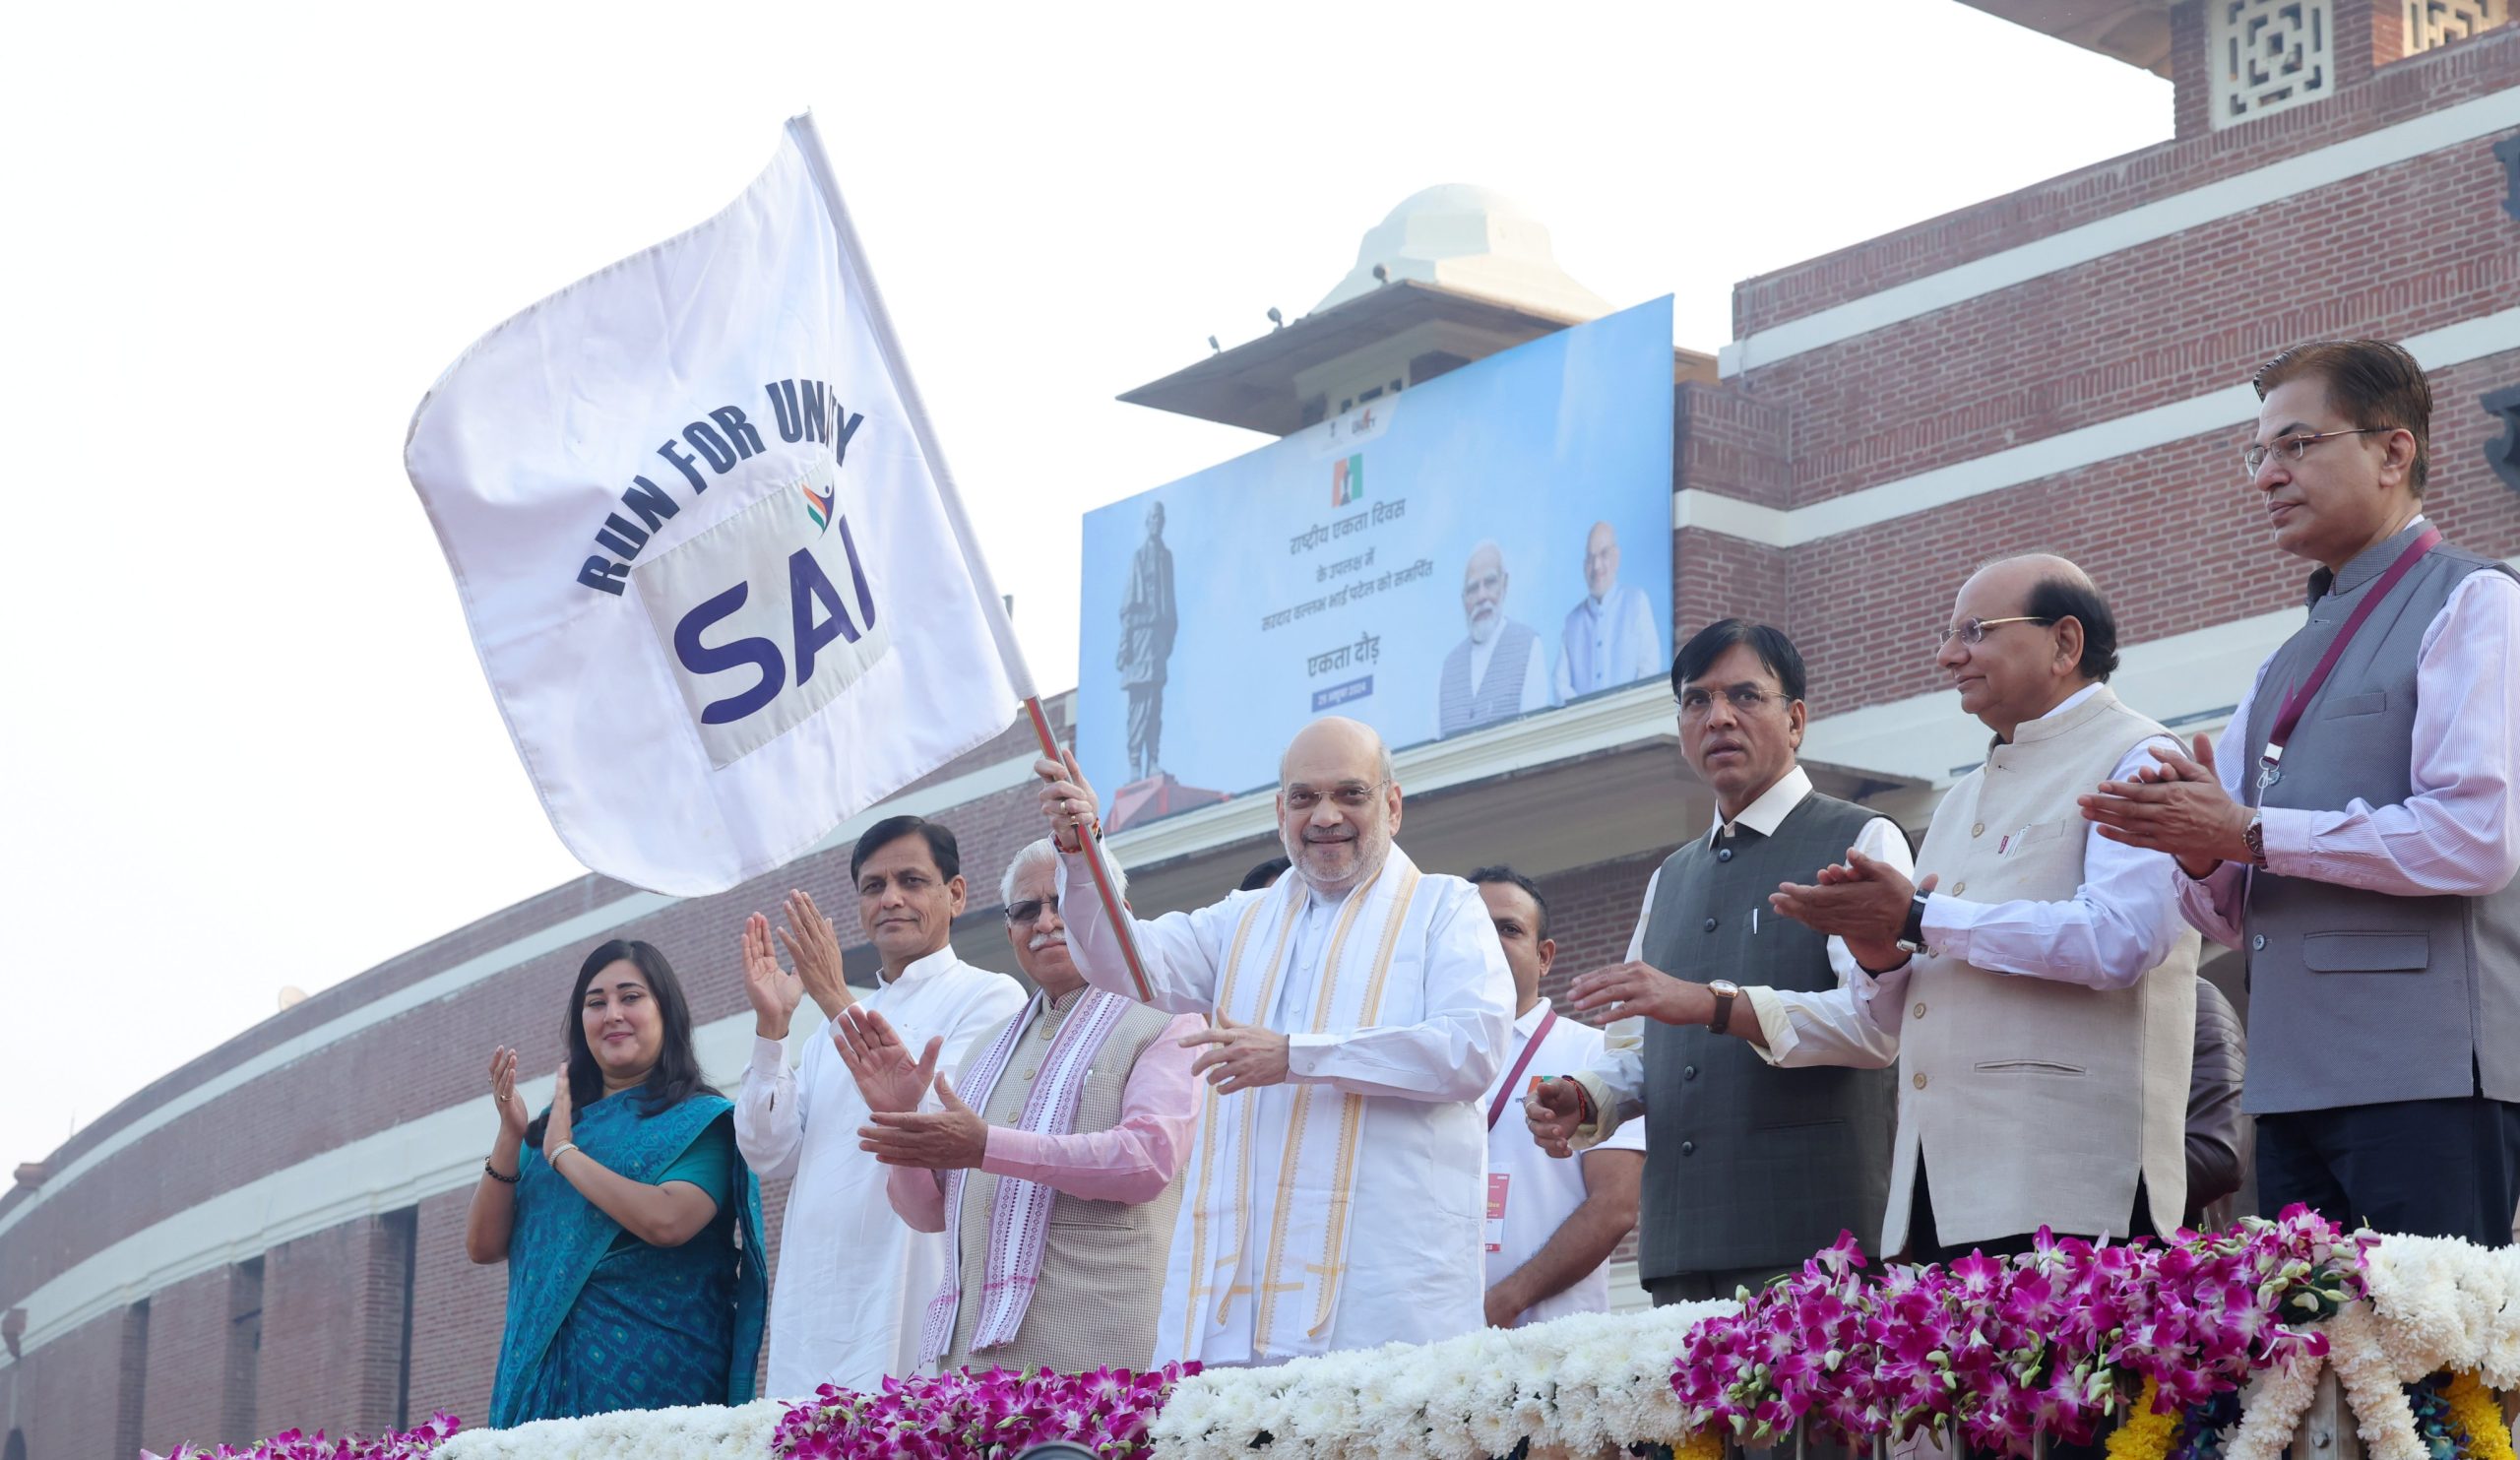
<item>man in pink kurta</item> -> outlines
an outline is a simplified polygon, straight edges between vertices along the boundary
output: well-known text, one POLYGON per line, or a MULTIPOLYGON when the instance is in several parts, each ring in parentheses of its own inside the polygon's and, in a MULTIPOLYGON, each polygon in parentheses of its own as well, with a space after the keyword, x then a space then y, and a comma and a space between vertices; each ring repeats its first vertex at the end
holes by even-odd
POLYGON ((891 1169, 886 1191, 896 1212, 915 1230, 951 1234, 953 1256, 946 1281, 929 1305, 920 1354, 922 1367, 1085 1370, 1104 1365, 1143 1368, 1150 1363, 1182 1165, 1199 1103, 1184 1038, 1203 1027, 1196 1015, 1171 1016, 1087 985, 1068 956, 1051 845, 1043 840, 1018 852, 1001 888, 1017 963, 1040 989, 1021 1013, 983 1038, 954 1077, 935 1072, 936 1043, 915 1057, 877 1015, 843 1019, 838 1042, 873 1111, 860 1143, 891 1169))

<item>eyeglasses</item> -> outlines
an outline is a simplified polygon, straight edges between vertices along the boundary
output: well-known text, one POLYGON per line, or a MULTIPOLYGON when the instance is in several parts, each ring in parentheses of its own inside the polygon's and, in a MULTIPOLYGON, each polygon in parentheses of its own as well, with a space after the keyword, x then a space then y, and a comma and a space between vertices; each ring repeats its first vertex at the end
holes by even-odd
POLYGON ((2333 438, 2360 434, 2392 432, 2399 427, 2373 427, 2290 435, 2265 444, 2253 443, 2243 449, 2243 458, 2248 476, 2253 479, 2271 454, 2281 451, 2296 461, 2304 458, 2308 445, 2333 438))
MULTIPOLYGON (((1360 811, 1369 806, 1385 783, 1377 782, 1371 785, 1356 783, 1344 784, 1331 790, 1329 799, 1343 810, 1360 811)), ((1308 786, 1286 790, 1281 796, 1288 811, 1307 812, 1317 807, 1323 798, 1322 793, 1308 786)))
POLYGON ((1045 911, 1055 913, 1059 905, 1059 898, 1055 895, 1045 898, 1024 900, 1008 904, 1003 912, 1009 925, 1028 925, 1036 922, 1045 911))
MULTIPOLYGON (((1791 697, 1781 692, 1766 691, 1751 685, 1741 684, 1729 687, 1722 692, 1723 698, 1736 714, 1745 715, 1753 714, 1769 700, 1790 701, 1791 697)), ((1690 720, 1701 720, 1712 713, 1716 695, 1704 688, 1688 688, 1681 692, 1678 698, 1682 718, 1690 720)))
POLYGON ((1992 619, 1968 618, 1956 625, 1939 630, 1936 641, 1937 652, 1956 639, 1966 646, 1975 646, 1983 641, 1988 629, 2014 623, 2032 622, 2048 625, 2056 621, 2053 617, 2034 615, 2021 615, 1992 619))

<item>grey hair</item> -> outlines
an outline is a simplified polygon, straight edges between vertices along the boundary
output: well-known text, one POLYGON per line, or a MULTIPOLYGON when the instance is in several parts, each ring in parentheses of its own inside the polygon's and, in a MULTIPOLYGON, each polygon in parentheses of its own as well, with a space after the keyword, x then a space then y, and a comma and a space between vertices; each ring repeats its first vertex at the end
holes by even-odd
MULTIPOLYGON (((1058 860, 1058 853, 1049 838, 1042 838, 1023 846, 1010 860, 1001 879, 1000 890, 1001 906, 1015 902, 1015 887, 1019 874, 1035 863, 1049 862, 1055 871, 1058 860)), ((1117 862, 1106 858, 1105 863, 1111 875, 1114 896, 1125 897, 1127 883, 1126 874, 1117 862)))

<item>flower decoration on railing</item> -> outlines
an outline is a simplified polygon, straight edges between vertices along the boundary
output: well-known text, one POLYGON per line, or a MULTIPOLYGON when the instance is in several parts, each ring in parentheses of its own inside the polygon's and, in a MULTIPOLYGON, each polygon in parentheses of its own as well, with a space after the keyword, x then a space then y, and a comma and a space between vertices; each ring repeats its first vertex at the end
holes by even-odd
POLYGON ((777 1460, 1004 1460, 1033 1445, 1054 1441, 1074 1443, 1109 1460, 1126 1460, 1149 1449, 1148 1427, 1178 1381, 1200 1371, 1197 1363, 1169 1365, 1142 1372, 1107 1367, 1080 1373, 957 1370, 937 1377, 887 1378, 873 1395, 824 1385, 815 1399, 789 1408, 775 1429, 771 1449, 777 1460))
POLYGON ((1739 1311, 1702 1322, 1685 1337, 1670 1379, 1693 1430, 1731 1436, 1751 1448, 1773 1444, 1802 1422, 1847 1444, 1930 1429, 1981 1450, 2029 1455, 2036 1434, 2087 1445, 2111 1422, 2122 1422, 2110 1453, 2118 1460, 2163 1460, 2177 1433, 2179 1417, 2242 1386, 2258 1369, 2326 1352, 2321 1321, 2363 1293, 2360 1259, 2369 1240, 2298 1207, 2273 1223, 2254 1219, 2223 1234, 2180 1233, 2172 1242, 2093 1243, 2042 1235, 2032 1251, 2007 1260, 1975 1255, 1941 1266, 1892 1266, 1875 1281, 1851 1236, 1807 1261, 1800 1273, 1747 1297, 1739 1311))
MULTIPOLYGON (((352 1434, 328 1438, 320 1428, 310 1436, 294 1428, 248 1446, 236 1447, 221 1443, 215 1448, 179 1444, 162 1460, 422 1460, 462 1427, 459 1418, 439 1412, 427 1422, 409 1430, 391 1431, 375 1436, 352 1434)), ((141 1460, 160 1460, 150 1451, 141 1450, 141 1460)))

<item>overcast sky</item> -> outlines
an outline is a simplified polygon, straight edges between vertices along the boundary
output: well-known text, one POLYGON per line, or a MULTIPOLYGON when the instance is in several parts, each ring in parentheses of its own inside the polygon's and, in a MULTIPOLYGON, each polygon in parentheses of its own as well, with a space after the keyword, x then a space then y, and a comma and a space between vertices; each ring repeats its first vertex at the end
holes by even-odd
POLYGON ((1074 684, 1079 514, 1250 449, 1261 437, 1115 403, 1130 388, 1313 306, 1354 263, 1360 234, 1409 193, 1437 182, 1478 182, 1519 199, 1550 227, 1565 270, 1618 306, 1674 293, 1678 343, 1710 351, 1729 340, 1732 283, 2155 141, 2172 128, 2167 83, 1945 0, 1483 7, 1452 2, 1362 6, 547 5, 279 8, 37 6, 11 18, 12 81, 0 98, 5 441, 0 822, 0 1165, 37 1158, 133 1090, 269 1015, 284 984, 313 990, 578 873, 537 809, 477 668, 442 557, 400 467, 405 428, 421 392, 472 339, 538 296, 714 214, 772 159, 785 115, 812 106, 1039 681, 1074 684))

